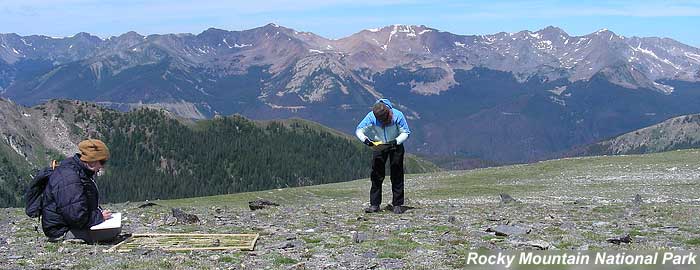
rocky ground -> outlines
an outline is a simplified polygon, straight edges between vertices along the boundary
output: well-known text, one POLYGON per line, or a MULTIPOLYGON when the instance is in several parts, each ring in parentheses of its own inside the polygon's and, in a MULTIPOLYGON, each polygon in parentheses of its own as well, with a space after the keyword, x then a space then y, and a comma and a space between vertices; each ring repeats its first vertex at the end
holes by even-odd
MULTIPOLYGON (((22 209, 0 209, 0 268, 5 269, 362 269, 467 269, 465 254, 470 251, 545 249, 565 251, 602 250, 648 250, 652 249, 691 250, 700 248, 700 150, 688 150, 649 155, 566 159, 506 167, 406 176, 407 205, 413 207, 402 215, 386 211, 370 214, 363 213, 369 186, 368 179, 329 185, 167 201, 153 201, 156 205, 140 208, 145 202, 132 202, 107 205, 111 210, 124 213, 124 233, 166 232, 171 233, 260 233, 260 238, 254 251, 230 251, 166 252, 158 250, 138 250, 126 253, 103 253, 111 245, 90 245, 71 243, 49 243, 35 228, 36 222, 23 215, 22 209), (198 216, 199 222, 188 225, 172 216, 172 207, 198 216), (280 205, 251 211, 247 202, 264 198, 280 205)), ((388 178, 384 190, 390 190, 388 178)), ((392 195, 385 191, 385 201, 392 195)))

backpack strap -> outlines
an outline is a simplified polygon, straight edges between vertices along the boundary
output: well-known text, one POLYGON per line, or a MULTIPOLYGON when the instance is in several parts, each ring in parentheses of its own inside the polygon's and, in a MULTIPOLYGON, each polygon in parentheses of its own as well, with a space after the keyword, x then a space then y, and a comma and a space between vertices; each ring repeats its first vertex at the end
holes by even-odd
MULTIPOLYGON (((42 219, 43 215, 39 215, 37 218, 37 225, 34 226, 35 231, 39 233, 41 233, 38 228, 42 228, 43 231, 42 224, 42 219)), ((52 170, 54 170, 60 165, 58 160, 52 160, 51 165, 50 165, 52 170)), ((43 208, 43 205, 42 206, 43 208)))

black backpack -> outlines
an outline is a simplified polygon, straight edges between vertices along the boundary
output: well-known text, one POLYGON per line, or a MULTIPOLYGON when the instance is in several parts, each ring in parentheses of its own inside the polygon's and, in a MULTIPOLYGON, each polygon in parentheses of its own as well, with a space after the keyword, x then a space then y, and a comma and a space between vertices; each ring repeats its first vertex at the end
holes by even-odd
POLYGON ((40 169, 34 177, 32 181, 26 191, 25 196, 25 200, 26 204, 25 208, 25 212, 29 217, 34 218, 40 217, 42 213, 43 201, 43 194, 50 177, 56 167, 57 167, 58 163, 56 160, 53 160, 51 166, 40 169))

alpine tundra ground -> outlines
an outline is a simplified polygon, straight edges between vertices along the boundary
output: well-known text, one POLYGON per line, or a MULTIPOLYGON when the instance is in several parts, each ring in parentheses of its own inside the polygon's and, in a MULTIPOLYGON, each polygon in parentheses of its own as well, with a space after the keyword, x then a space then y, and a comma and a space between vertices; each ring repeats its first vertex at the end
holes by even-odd
MULTIPOLYGON (((158 250, 137 250, 126 253, 103 253, 111 245, 88 245, 72 243, 50 243, 35 229, 36 221, 26 217, 21 209, 0 209, 0 268, 7 269, 291 269, 488 269, 467 264, 466 255, 472 251, 488 252, 498 250, 516 251, 535 249, 566 251, 697 250, 700 244, 700 150, 686 150, 647 155, 574 158, 541 162, 534 164, 406 176, 407 205, 414 208, 400 215, 386 211, 366 215, 361 209, 367 205, 369 179, 326 185, 207 197, 153 202, 154 206, 139 208, 145 202, 130 202, 106 205, 110 210, 124 213, 124 233, 260 233, 260 238, 254 251, 205 251, 172 253, 158 250), (199 217, 200 223, 182 224, 173 217, 171 208, 177 208, 199 217), (280 204, 255 211, 248 209, 248 201, 263 199, 280 204)), ((384 184, 384 202, 390 202, 389 179, 384 184)), ((555 269, 590 269, 585 266, 559 266, 555 269)), ((516 266, 515 269, 540 269, 532 266, 516 266)))

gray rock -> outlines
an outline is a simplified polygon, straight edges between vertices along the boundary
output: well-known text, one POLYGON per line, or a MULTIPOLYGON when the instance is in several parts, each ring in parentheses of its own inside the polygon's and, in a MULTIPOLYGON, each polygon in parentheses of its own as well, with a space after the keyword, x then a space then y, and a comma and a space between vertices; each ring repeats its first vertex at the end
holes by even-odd
POLYGON ((146 203, 145 203, 138 206, 138 208, 145 208, 155 206, 159 206, 158 204, 150 202, 146 203))
POLYGON ((643 200, 640 194, 636 194, 633 200, 633 203, 638 204, 642 204, 643 202, 643 200))
POLYGON ((561 222, 563 223, 559 227, 563 230, 572 230, 576 229, 576 224, 574 222, 566 221, 565 222, 561 222))
POLYGON ((660 228, 657 229, 660 231, 667 232, 677 232, 679 231, 679 227, 677 226, 664 226, 660 228))
POLYGON ((382 267, 386 269, 400 269, 404 268, 404 263, 402 260, 396 259, 385 259, 381 261, 381 263, 382 267))
POLYGON ((6 257, 10 260, 13 260, 20 259, 24 258, 24 256, 18 255, 14 255, 6 257))
POLYGON ((604 227, 610 225, 610 222, 606 222, 600 221, 599 222, 595 222, 591 225, 594 227, 604 227))
POLYGON ((525 242, 525 245, 528 246, 541 250, 547 250, 551 248, 552 246, 550 243, 542 240, 532 240, 534 241, 529 241, 525 242))
POLYGON ((619 237, 610 238, 606 239, 606 242, 618 245, 622 243, 631 243, 632 241, 632 239, 630 235, 628 233, 627 235, 619 237))
POLYGON ((361 243, 367 240, 367 236, 365 233, 361 232, 354 232, 353 230, 352 235, 352 241, 355 243, 361 243))
POLYGON ((362 257, 367 258, 377 258, 378 255, 377 252, 373 251, 368 251, 364 253, 363 252, 362 257))
POLYGON ((288 270, 301 270, 306 269, 306 264, 305 262, 301 262, 294 265, 287 267, 288 270))
POLYGON ((495 227, 497 228, 489 228, 485 231, 490 232, 494 232, 496 236, 512 236, 528 234, 532 231, 530 230, 532 229, 519 226, 507 225, 499 225, 495 227))
POLYGON ((286 242, 281 244, 278 246, 278 249, 284 249, 293 248, 295 247, 294 243, 290 242, 286 242))
POLYGON ((271 201, 262 199, 257 199, 259 200, 250 201, 249 203, 249 207, 251 211, 258 210, 266 208, 270 206, 278 206, 280 205, 271 201))
POLYGON ((500 202, 504 204, 512 203, 516 203, 520 202, 518 201, 508 194, 504 193, 500 193, 502 194, 499 194, 500 200, 500 202))
POLYGON ((195 215, 186 213, 180 209, 176 208, 172 208, 172 216, 176 218, 178 223, 187 224, 191 224, 200 222, 199 218, 195 215))

